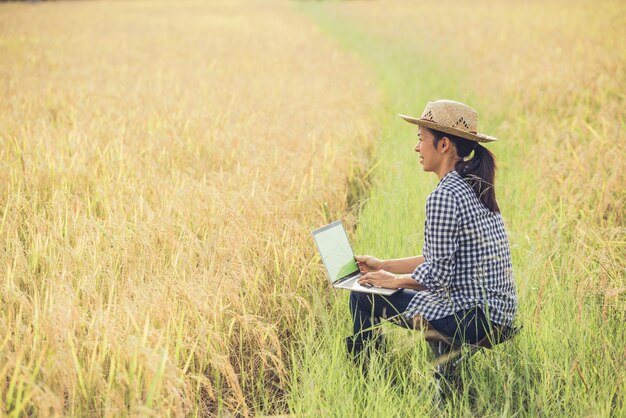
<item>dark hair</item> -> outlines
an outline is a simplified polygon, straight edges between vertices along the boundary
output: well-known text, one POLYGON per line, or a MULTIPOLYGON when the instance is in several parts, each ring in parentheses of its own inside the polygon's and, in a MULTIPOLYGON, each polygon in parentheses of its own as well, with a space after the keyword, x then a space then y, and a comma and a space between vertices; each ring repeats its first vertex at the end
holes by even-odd
POLYGON ((443 137, 447 137, 455 144, 458 156, 461 158, 455 165, 455 170, 464 178, 473 189, 477 196, 486 207, 493 212, 501 213, 496 201, 494 185, 496 165, 494 155, 487 149, 475 141, 473 141, 439 131, 429 129, 434 137, 434 148, 443 137), (475 155, 470 159, 466 159, 473 150, 475 155))

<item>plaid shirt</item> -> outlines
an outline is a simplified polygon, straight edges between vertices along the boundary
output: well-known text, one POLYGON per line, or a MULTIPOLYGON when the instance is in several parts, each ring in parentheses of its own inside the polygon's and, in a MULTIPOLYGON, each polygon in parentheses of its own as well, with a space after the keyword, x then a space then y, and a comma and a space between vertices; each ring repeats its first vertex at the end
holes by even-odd
POLYGON ((417 314, 430 321, 450 315, 459 310, 478 306, 482 308, 489 319, 497 324, 510 326, 516 313, 517 299, 508 240, 501 214, 490 211, 478 198, 472 187, 453 169, 441 179, 437 187, 429 196, 426 203, 425 240, 423 252, 426 261, 415 269, 411 276, 428 290, 418 291, 403 314, 410 319, 417 314))

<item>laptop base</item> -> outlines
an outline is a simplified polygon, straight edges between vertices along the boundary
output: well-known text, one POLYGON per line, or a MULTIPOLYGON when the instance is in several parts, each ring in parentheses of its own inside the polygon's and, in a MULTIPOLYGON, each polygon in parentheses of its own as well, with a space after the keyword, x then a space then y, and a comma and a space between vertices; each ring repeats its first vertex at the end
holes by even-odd
POLYGON ((360 274, 349 279, 333 285, 333 287, 343 289, 366 293, 386 295, 387 296, 394 294, 401 289, 390 289, 378 287, 366 287, 359 284, 358 280, 361 276, 360 274))

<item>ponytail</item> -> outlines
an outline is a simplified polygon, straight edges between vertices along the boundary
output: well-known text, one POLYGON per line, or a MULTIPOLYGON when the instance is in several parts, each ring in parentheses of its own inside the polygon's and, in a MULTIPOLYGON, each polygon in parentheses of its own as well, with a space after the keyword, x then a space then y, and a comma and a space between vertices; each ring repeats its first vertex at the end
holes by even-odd
POLYGON ((448 134, 439 131, 431 130, 434 137, 434 146, 437 147, 438 141, 445 136, 451 140, 455 145, 460 159, 455 165, 455 169, 466 181, 472 188, 481 202, 492 212, 500 213, 499 207, 496 201, 494 186, 496 165, 494 155, 486 148, 481 145, 477 142, 448 134), (474 154, 472 158, 466 159, 473 150, 474 154))

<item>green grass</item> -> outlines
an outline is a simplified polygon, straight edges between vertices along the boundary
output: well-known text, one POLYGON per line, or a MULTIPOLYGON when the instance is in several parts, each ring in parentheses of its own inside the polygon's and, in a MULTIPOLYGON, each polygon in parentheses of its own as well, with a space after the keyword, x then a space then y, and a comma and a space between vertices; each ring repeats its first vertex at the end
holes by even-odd
MULTIPOLYGON (((495 154, 498 165, 496 192, 509 234, 520 303, 518 319, 525 328, 516 338, 490 351, 477 354, 464 372, 466 388, 460 399, 441 407, 435 402, 432 373, 433 365, 427 347, 418 334, 388 325, 383 325, 390 338, 390 353, 372 364, 370 377, 365 379, 346 361, 342 339, 351 333, 346 291, 331 301, 315 301, 318 321, 299 331, 304 337, 294 350, 290 410, 299 415, 326 416, 427 416, 444 414, 468 416, 624 416, 626 412, 625 392, 626 380, 625 362, 626 328, 618 310, 604 316, 602 295, 577 298, 582 277, 568 273, 575 258, 582 256, 576 240, 570 211, 563 207, 562 196, 537 189, 543 167, 531 167, 524 163, 529 156, 526 148, 504 139, 488 146, 495 154), (477 396, 470 402, 470 392, 477 396)), ((423 172, 414 152, 417 129, 398 118, 397 113, 419 114, 428 100, 447 98, 465 102, 479 109, 486 106, 479 94, 466 88, 460 69, 437 67, 438 52, 421 49, 410 43, 399 43, 372 34, 364 25, 342 13, 335 3, 306 3, 298 7, 316 21, 322 30, 348 50, 357 53, 372 70, 385 99, 379 114, 380 136, 375 139, 373 184, 359 211, 355 242, 357 252, 390 258, 421 254, 425 199, 437 184, 436 174, 423 172)), ((519 138, 531 137, 533 133, 523 114, 511 102, 510 107, 481 116, 481 131, 496 134, 503 120, 515 120, 506 133, 519 138)), ((589 270, 596 268, 590 259, 589 270)))

